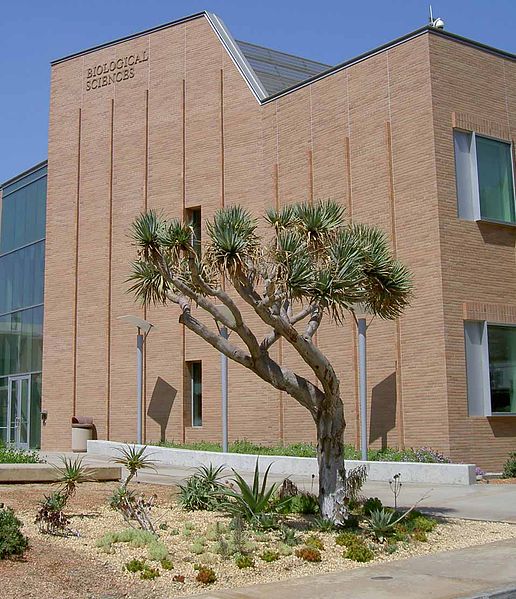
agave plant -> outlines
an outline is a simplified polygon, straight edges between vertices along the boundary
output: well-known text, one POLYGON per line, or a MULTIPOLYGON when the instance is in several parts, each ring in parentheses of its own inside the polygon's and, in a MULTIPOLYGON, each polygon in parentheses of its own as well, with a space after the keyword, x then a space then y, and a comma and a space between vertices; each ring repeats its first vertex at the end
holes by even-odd
POLYGON ((139 449, 134 445, 127 445, 118 449, 120 456, 112 459, 113 462, 121 465, 128 470, 128 475, 123 485, 127 487, 132 478, 137 475, 138 471, 145 469, 151 469, 156 472, 154 461, 150 458, 151 454, 146 454, 147 446, 140 447, 139 449))
POLYGON ((221 479, 224 468, 223 466, 216 468, 211 464, 208 466, 202 466, 196 469, 196 472, 192 476, 188 478, 184 485, 179 485, 179 501, 183 508, 189 511, 200 510, 211 510, 216 508, 220 504, 224 494, 221 479))
MULTIPOLYGON (((258 523, 262 516, 271 512, 271 503, 278 487, 278 483, 267 486, 268 475, 272 464, 267 467, 260 485, 260 477, 258 459, 256 461, 252 486, 249 485, 244 478, 233 469, 234 475, 233 481, 238 488, 238 492, 232 489, 225 489, 224 492, 226 496, 234 500, 227 503, 227 509, 235 515, 239 515, 246 520, 258 523)), ((278 511, 291 500, 288 497, 275 503, 275 509, 278 511)))
POLYGON ((411 510, 408 511, 399 516, 397 512, 382 508, 380 509, 372 510, 369 516, 365 520, 365 528, 377 538, 378 540, 383 542, 385 538, 394 532, 395 525, 405 518, 411 510))

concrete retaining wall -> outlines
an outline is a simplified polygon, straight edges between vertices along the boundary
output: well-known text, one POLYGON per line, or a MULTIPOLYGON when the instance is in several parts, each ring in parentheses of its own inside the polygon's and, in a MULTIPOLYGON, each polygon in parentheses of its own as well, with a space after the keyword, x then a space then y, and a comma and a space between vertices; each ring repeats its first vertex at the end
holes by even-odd
MULTIPOLYGON (((369 481, 387 481, 400 472, 402 482, 460 485, 470 485, 476 483, 475 464, 434 464, 403 462, 388 462, 345 460, 346 468, 352 468, 362 464, 367 465, 369 481)), ((158 464, 188 468, 210 463, 215 466, 225 466, 244 472, 253 472, 257 456, 249 454, 225 453, 166 448, 155 446, 148 446, 148 452, 158 464)), ((271 473, 284 476, 298 476, 309 477, 313 475, 317 476, 317 460, 313 458, 282 456, 264 456, 259 456, 260 470, 264 469, 271 463, 271 473)), ((88 442, 88 455, 116 456, 123 443, 97 440, 88 442)))
MULTIPOLYGON (((60 476, 56 469, 50 465, 45 463, 27 464, 23 463, 21 464, 0 464, 0 484, 11 483, 49 483, 56 482, 60 476)), ((121 467, 113 465, 86 467, 86 476, 93 481, 117 481, 121 479, 121 467)))

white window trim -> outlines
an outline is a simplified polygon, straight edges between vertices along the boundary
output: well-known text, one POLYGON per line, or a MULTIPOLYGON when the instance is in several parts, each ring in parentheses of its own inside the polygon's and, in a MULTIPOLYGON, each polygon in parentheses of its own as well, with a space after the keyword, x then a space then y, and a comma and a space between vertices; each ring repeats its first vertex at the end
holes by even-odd
POLYGON ((488 325, 516 328, 516 325, 487 321, 464 321, 465 350, 466 358, 466 372, 468 411, 468 416, 499 417, 516 417, 516 412, 492 412, 489 362, 488 325))
MULTIPOLYGON (((460 219, 478 222, 490 222, 510 226, 516 226, 516 222, 506 221, 486 218, 481 216, 478 170, 478 165, 476 145, 477 132, 465 130, 458 128, 454 128, 454 145, 456 186, 458 215, 460 219), (459 176, 457 164, 457 151, 455 137, 455 132, 470 136, 469 161, 469 174, 471 185, 471 197, 463 197, 460 191, 459 176)), ((478 133, 479 137, 493 140, 508 145, 510 149, 511 163, 511 169, 513 193, 513 201, 516 214, 516 189, 514 163, 514 150, 512 141, 478 133)))

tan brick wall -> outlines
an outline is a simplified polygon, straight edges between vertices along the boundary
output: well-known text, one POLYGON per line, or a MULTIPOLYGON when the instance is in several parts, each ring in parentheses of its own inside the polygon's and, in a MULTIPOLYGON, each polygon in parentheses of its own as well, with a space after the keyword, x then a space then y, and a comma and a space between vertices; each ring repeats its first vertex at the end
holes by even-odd
MULTIPOLYGON (((151 207, 180 218, 186 209, 201 206, 203 220, 211 217, 220 206, 240 203, 259 216, 268 205, 332 198, 342 203, 353 220, 377 225, 387 232, 397 254, 414 272, 415 292, 412 305, 398 322, 372 322, 368 333, 370 438, 373 445, 430 446, 467 459, 461 432, 472 426, 463 411, 464 364, 459 341, 464 301, 510 302, 506 288, 481 295, 471 292, 471 280, 457 270, 452 229, 473 243, 476 225, 457 221, 454 205, 451 119, 488 118, 470 102, 452 99, 430 68, 447 73, 446 43, 424 34, 260 107, 206 20, 200 18, 60 63, 53 67, 50 130, 43 402, 50 415, 42 437, 45 448, 66 448, 69 443, 69 423, 72 413, 94 416, 99 436, 120 440, 135 439, 135 332, 116 318, 129 312, 145 316, 157 326, 148 337, 145 358, 146 441, 164 438, 177 440, 220 439, 220 359, 218 353, 179 325, 175 307, 139 308, 125 291, 134 253, 128 234, 130 223, 141 210, 151 207), (134 78, 98 90, 84 91, 84 72, 95 64, 145 50, 150 60, 137 66, 134 78), (191 428, 185 360, 203 362, 203 428, 191 428), (455 280, 457 275, 465 281, 463 290, 455 280)), ((314 440, 314 426, 307 411, 236 364, 229 364, 230 436, 267 443, 314 440)), ((346 442, 358 442, 356 328, 350 319, 341 328, 325 322, 316 341, 333 361, 340 376, 347 421, 346 442)), ((308 376, 307 367, 283 342, 272 350, 277 359, 308 376)), ((467 51, 482 62, 485 54, 454 44, 450 57, 467 51)), ((485 257, 488 262, 510 252, 506 244, 485 257)), ((243 311, 262 335, 267 331, 244 306, 243 311)), ((478 431, 478 441, 488 440, 484 429, 478 431)), ((468 73, 476 68, 468 54, 468 73)), ((505 105, 492 90, 501 111, 505 105)))
POLYGON ((485 418, 468 416, 464 345, 464 302, 468 307, 468 316, 479 315, 480 303, 491 316, 500 316, 501 304, 513 307, 505 312, 505 322, 514 310, 516 287, 514 252, 516 237, 514 230, 499 225, 464 221, 458 218, 457 209, 453 144, 453 126, 503 138, 514 138, 516 122, 516 67, 514 62, 437 36, 430 36, 433 104, 442 261, 446 351, 451 456, 457 460, 470 460, 487 469, 498 469, 516 444, 516 419, 508 417, 485 418))

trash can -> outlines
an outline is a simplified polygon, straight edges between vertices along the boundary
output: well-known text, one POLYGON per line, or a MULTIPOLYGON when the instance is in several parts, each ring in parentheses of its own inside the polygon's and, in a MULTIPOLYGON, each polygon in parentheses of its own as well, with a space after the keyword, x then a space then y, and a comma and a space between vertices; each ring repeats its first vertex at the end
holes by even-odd
POLYGON ((77 416, 72 418, 72 452, 87 452, 87 441, 93 439, 94 426, 92 417, 86 417, 77 416))

